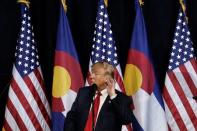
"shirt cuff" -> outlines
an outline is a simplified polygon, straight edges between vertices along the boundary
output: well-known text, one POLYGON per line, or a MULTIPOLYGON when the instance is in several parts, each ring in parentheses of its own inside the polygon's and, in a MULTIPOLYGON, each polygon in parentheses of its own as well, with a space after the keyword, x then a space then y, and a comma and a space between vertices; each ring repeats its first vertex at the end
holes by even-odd
POLYGON ((117 94, 115 94, 111 96, 110 97, 111 100, 115 98, 116 98, 117 94))

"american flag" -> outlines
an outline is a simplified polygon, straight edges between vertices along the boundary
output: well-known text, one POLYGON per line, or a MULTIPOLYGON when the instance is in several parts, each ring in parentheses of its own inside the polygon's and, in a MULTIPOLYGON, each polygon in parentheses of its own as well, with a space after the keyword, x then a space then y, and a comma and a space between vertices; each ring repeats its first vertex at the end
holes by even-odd
POLYGON ((171 54, 169 62, 168 70, 166 74, 165 82, 165 86, 163 92, 163 96, 165 101, 166 115, 168 123, 172 131, 173 130, 188 130, 192 131, 193 130, 197 130, 197 101, 196 101, 192 98, 197 95, 197 62, 195 57, 194 56, 194 49, 192 45, 193 44, 190 38, 190 33, 188 29, 186 17, 184 12, 180 9, 178 16, 173 42, 171 54))
POLYGON ((116 86, 118 90, 123 91, 124 91, 124 88, 122 78, 122 73, 120 67, 120 65, 118 59, 117 49, 115 45, 115 41, 114 41, 112 32, 111 28, 111 24, 110 24, 106 6, 105 5, 103 0, 99 0, 98 9, 95 26, 95 28, 93 42, 91 56, 89 68, 89 72, 90 71, 92 63, 95 63, 99 61, 105 61, 116 67, 115 78, 116 82, 117 80, 117 84, 116 86))
POLYGON ((8 131, 14 130, 15 131, 21 130, 25 131, 29 130, 34 131, 40 130, 39 131, 45 130, 43 131, 50 131, 50 109, 49 104, 45 95, 45 91, 43 82, 43 78, 39 62, 38 52, 36 47, 36 43, 34 38, 33 27, 31 23, 31 18, 29 10, 26 4, 21 3, 21 27, 18 40, 17 41, 16 51, 15 56, 16 60, 13 66, 13 71, 12 73, 13 77, 10 84, 9 93, 8 99, 6 107, 4 124, 2 129, 8 131))
MULTIPOLYGON (((104 0, 99 0, 96 19, 94 35, 92 48, 90 61, 89 66, 89 72, 91 72, 91 67, 93 62, 94 63, 101 61, 105 61, 109 63, 115 67, 115 75, 114 75, 116 82, 116 86, 115 84, 116 89, 125 93, 125 91, 123 83, 123 79, 121 70, 120 65, 118 59, 117 49, 115 45, 115 41, 114 41, 110 23, 106 6, 104 3, 104 0)), ((123 126, 122 130, 128 130, 124 127, 126 126, 123 126)), ((88 85, 87 81, 86 84, 87 85, 88 85)))

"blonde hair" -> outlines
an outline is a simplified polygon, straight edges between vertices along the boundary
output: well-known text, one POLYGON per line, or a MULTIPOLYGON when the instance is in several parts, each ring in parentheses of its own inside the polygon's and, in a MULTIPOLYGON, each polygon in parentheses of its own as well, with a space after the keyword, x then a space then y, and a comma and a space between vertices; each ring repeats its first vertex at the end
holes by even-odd
POLYGON ((105 75, 107 75, 114 79, 114 69, 113 65, 110 64, 104 61, 102 62, 98 62, 92 65, 92 68, 97 65, 103 68, 104 70, 105 68, 106 73, 105 71, 105 75))

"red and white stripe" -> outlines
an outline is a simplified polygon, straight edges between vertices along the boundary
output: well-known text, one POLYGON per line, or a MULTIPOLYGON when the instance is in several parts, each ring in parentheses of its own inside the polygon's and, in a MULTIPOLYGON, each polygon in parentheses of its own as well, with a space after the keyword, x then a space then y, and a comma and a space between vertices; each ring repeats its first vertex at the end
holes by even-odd
POLYGON ((15 66, 13 68, 13 79, 12 79, 9 91, 9 95, 7 104, 6 108, 4 125, 4 129, 9 131, 10 130, 27 130, 38 131, 36 130, 45 131, 49 131, 50 129, 50 120, 51 118, 50 113, 50 109, 45 93, 43 85, 43 79, 41 71, 39 67, 32 72, 28 75, 27 75, 22 78, 15 66))
POLYGON ((165 86, 163 91, 163 95, 165 104, 166 112, 166 116, 171 130, 197 130, 197 101, 196 101, 191 97, 196 96, 197 96, 197 70, 196 66, 197 66, 195 59, 193 59, 167 73, 166 75, 165 82, 165 86))

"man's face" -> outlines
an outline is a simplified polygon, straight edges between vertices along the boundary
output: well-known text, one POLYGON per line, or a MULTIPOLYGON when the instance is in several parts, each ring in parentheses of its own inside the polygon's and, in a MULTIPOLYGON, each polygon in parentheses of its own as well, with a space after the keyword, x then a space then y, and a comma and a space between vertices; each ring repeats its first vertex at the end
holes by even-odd
POLYGON ((100 65, 94 65, 92 68, 90 78, 90 80, 93 85, 94 82, 97 86, 98 90, 101 90, 106 88, 105 85, 106 80, 105 76, 105 72, 106 72, 104 68, 100 65))

